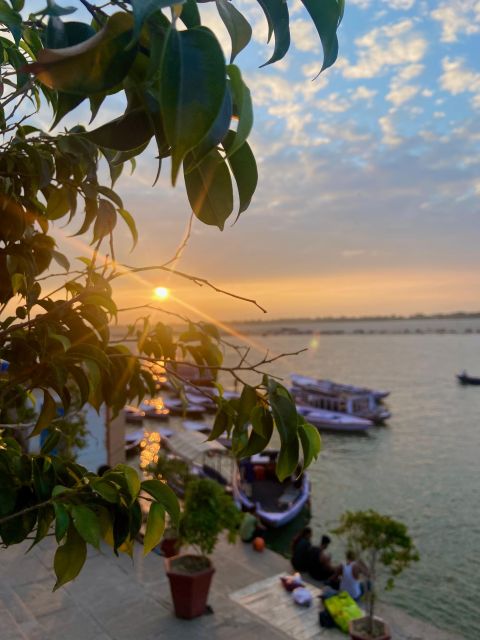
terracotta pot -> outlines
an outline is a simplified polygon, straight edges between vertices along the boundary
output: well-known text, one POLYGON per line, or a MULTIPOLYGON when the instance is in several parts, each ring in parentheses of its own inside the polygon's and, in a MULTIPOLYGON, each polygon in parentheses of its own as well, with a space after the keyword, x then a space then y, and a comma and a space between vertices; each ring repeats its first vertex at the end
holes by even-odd
POLYGON ((366 616, 355 620, 351 620, 349 623, 349 633, 351 640, 391 640, 391 634, 388 625, 381 619, 374 617, 374 636, 369 636, 365 634, 365 623, 368 619, 366 616))
POLYGON ((178 555, 165 559, 166 570, 170 583, 170 587, 176 617, 190 619, 203 615, 206 610, 208 595, 212 578, 215 571, 208 559, 209 566, 194 573, 189 573, 182 567, 175 567, 175 565, 182 562, 182 559, 195 558, 199 558, 199 556, 178 555))

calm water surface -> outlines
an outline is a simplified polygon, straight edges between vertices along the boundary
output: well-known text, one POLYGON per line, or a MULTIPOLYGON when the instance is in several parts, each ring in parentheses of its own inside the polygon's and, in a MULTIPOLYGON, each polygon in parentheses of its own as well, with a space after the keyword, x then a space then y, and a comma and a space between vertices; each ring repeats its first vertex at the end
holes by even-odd
MULTIPOLYGON (((388 426, 375 428, 369 436, 323 435, 323 453, 311 470, 313 489, 313 526, 316 535, 333 528, 341 513, 347 509, 372 508, 402 519, 408 525, 420 551, 422 560, 400 578, 395 589, 386 598, 417 616, 425 618, 439 626, 454 629, 473 640, 480 639, 480 617, 478 605, 480 586, 480 387, 462 387, 456 383, 454 374, 463 369, 480 376, 480 334, 465 335, 461 326, 458 334, 383 335, 273 336, 254 337, 273 353, 294 351, 312 343, 308 353, 277 362, 274 373, 287 377, 292 372, 392 390, 386 402, 392 413, 388 426)), ((332 548, 334 560, 341 560, 342 547, 337 540, 332 548)))

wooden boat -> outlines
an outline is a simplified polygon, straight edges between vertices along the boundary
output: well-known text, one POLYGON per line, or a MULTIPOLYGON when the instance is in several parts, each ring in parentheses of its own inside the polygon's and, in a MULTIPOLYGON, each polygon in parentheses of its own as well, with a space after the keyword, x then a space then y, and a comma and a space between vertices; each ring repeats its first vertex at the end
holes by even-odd
POLYGON ((134 432, 126 433, 125 436, 125 455, 127 456, 132 455, 138 451, 140 447, 140 444, 144 436, 143 429, 134 432))
POLYGON ((125 422, 131 424, 142 424, 145 417, 145 411, 141 410, 140 408, 129 405, 124 407, 124 412, 125 422))
POLYGON ((320 431, 326 431, 338 433, 363 433, 369 430, 373 425, 373 421, 347 414, 314 408, 306 406, 297 406, 297 412, 301 415, 305 417, 307 421, 316 427, 320 431))
POLYGON ((297 516, 309 500, 310 494, 310 483, 306 472, 297 479, 291 477, 282 482, 278 480, 275 471, 275 465, 279 452, 275 450, 270 450, 240 461, 233 475, 232 488, 234 499, 241 508, 248 509, 255 507, 257 515, 266 526, 276 528, 285 525, 297 516))
POLYGON ((207 434, 211 433, 212 425, 199 421, 187 420, 182 421, 182 425, 187 431, 207 434))
POLYGON ((470 376, 465 372, 460 373, 462 374, 457 374, 457 379, 460 384, 465 385, 469 385, 480 386, 480 377, 476 377, 470 376))
POLYGON ((391 416, 390 412, 379 404, 371 392, 354 392, 343 390, 333 383, 304 376, 292 375, 293 386, 291 392, 298 404, 333 412, 346 414, 369 420, 377 424, 382 424, 391 416))
POLYGON ((165 406, 169 411, 171 416, 186 416, 194 418, 201 418, 206 411, 205 407, 200 404, 187 402, 187 403, 182 402, 182 400, 178 398, 169 398, 164 401, 165 406))

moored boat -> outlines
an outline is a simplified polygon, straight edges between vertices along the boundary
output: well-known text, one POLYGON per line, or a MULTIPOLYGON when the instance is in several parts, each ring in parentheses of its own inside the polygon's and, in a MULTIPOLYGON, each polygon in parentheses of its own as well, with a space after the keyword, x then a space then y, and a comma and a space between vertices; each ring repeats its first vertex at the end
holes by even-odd
POLYGON ((279 452, 275 450, 268 450, 245 459, 240 462, 233 475, 232 484, 233 495, 238 505, 244 509, 250 509, 254 507, 256 514, 265 525, 275 528, 283 526, 295 518, 307 503, 310 496, 310 484, 307 473, 303 473, 298 479, 291 477, 282 482, 278 480, 275 471, 275 465, 279 452))
POLYGON ((469 376, 466 371, 465 371, 460 374, 457 374, 457 379, 460 384, 465 385, 469 385, 480 386, 480 377, 469 376))
POLYGON ((373 394, 365 392, 357 393, 340 389, 328 381, 321 381, 304 376, 292 375, 293 386, 291 392, 297 404, 325 410, 336 413, 346 414, 369 420, 376 424, 381 424, 387 420, 391 414, 385 407, 379 405, 373 394))
POLYGON ((316 427, 320 431, 326 431, 338 433, 363 433, 367 431, 373 426, 373 421, 351 415, 314 408, 306 406, 297 405, 297 411, 300 415, 304 416, 307 421, 316 427))
POLYGON ((391 392, 386 390, 371 389, 366 387, 362 387, 354 385, 334 382, 327 379, 316 379, 312 377, 293 374, 291 376, 293 384, 298 386, 307 387, 314 392, 318 391, 318 392, 362 394, 370 394, 374 397, 376 401, 380 401, 386 398, 391 392))
POLYGON ((206 411, 205 407, 200 404, 188 402, 184 402, 178 398, 169 398, 164 401, 165 406, 169 411, 171 416, 186 416, 194 418, 201 418, 206 411))

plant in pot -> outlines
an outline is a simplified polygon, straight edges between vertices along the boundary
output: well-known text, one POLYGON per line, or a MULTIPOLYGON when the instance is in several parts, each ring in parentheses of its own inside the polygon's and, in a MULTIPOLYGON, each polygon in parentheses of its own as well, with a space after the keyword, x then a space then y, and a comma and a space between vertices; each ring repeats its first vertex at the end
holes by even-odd
POLYGON ((184 507, 179 526, 179 537, 181 545, 191 547, 197 552, 178 555, 165 560, 176 617, 191 619, 203 614, 206 610, 208 594, 214 570, 208 555, 212 553, 222 532, 227 531, 229 542, 234 542, 243 516, 236 507, 232 499, 219 484, 209 479, 194 479, 187 484, 185 495, 184 507))
POLYGON ((394 585, 394 578, 412 563, 419 560, 419 554, 408 532, 406 525, 388 516, 380 514, 372 510, 352 512, 348 511, 342 515, 339 526, 332 532, 345 538, 349 548, 353 550, 357 558, 361 558, 368 568, 369 582, 366 594, 367 613, 365 617, 350 621, 349 626, 349 632, 352 640, 390 640, 390 631, 385 622, 375 617, 375 607, 377 596, 378 584, 382 577, 381 568, 386 576, 385 589, 390 590, 394 585))

